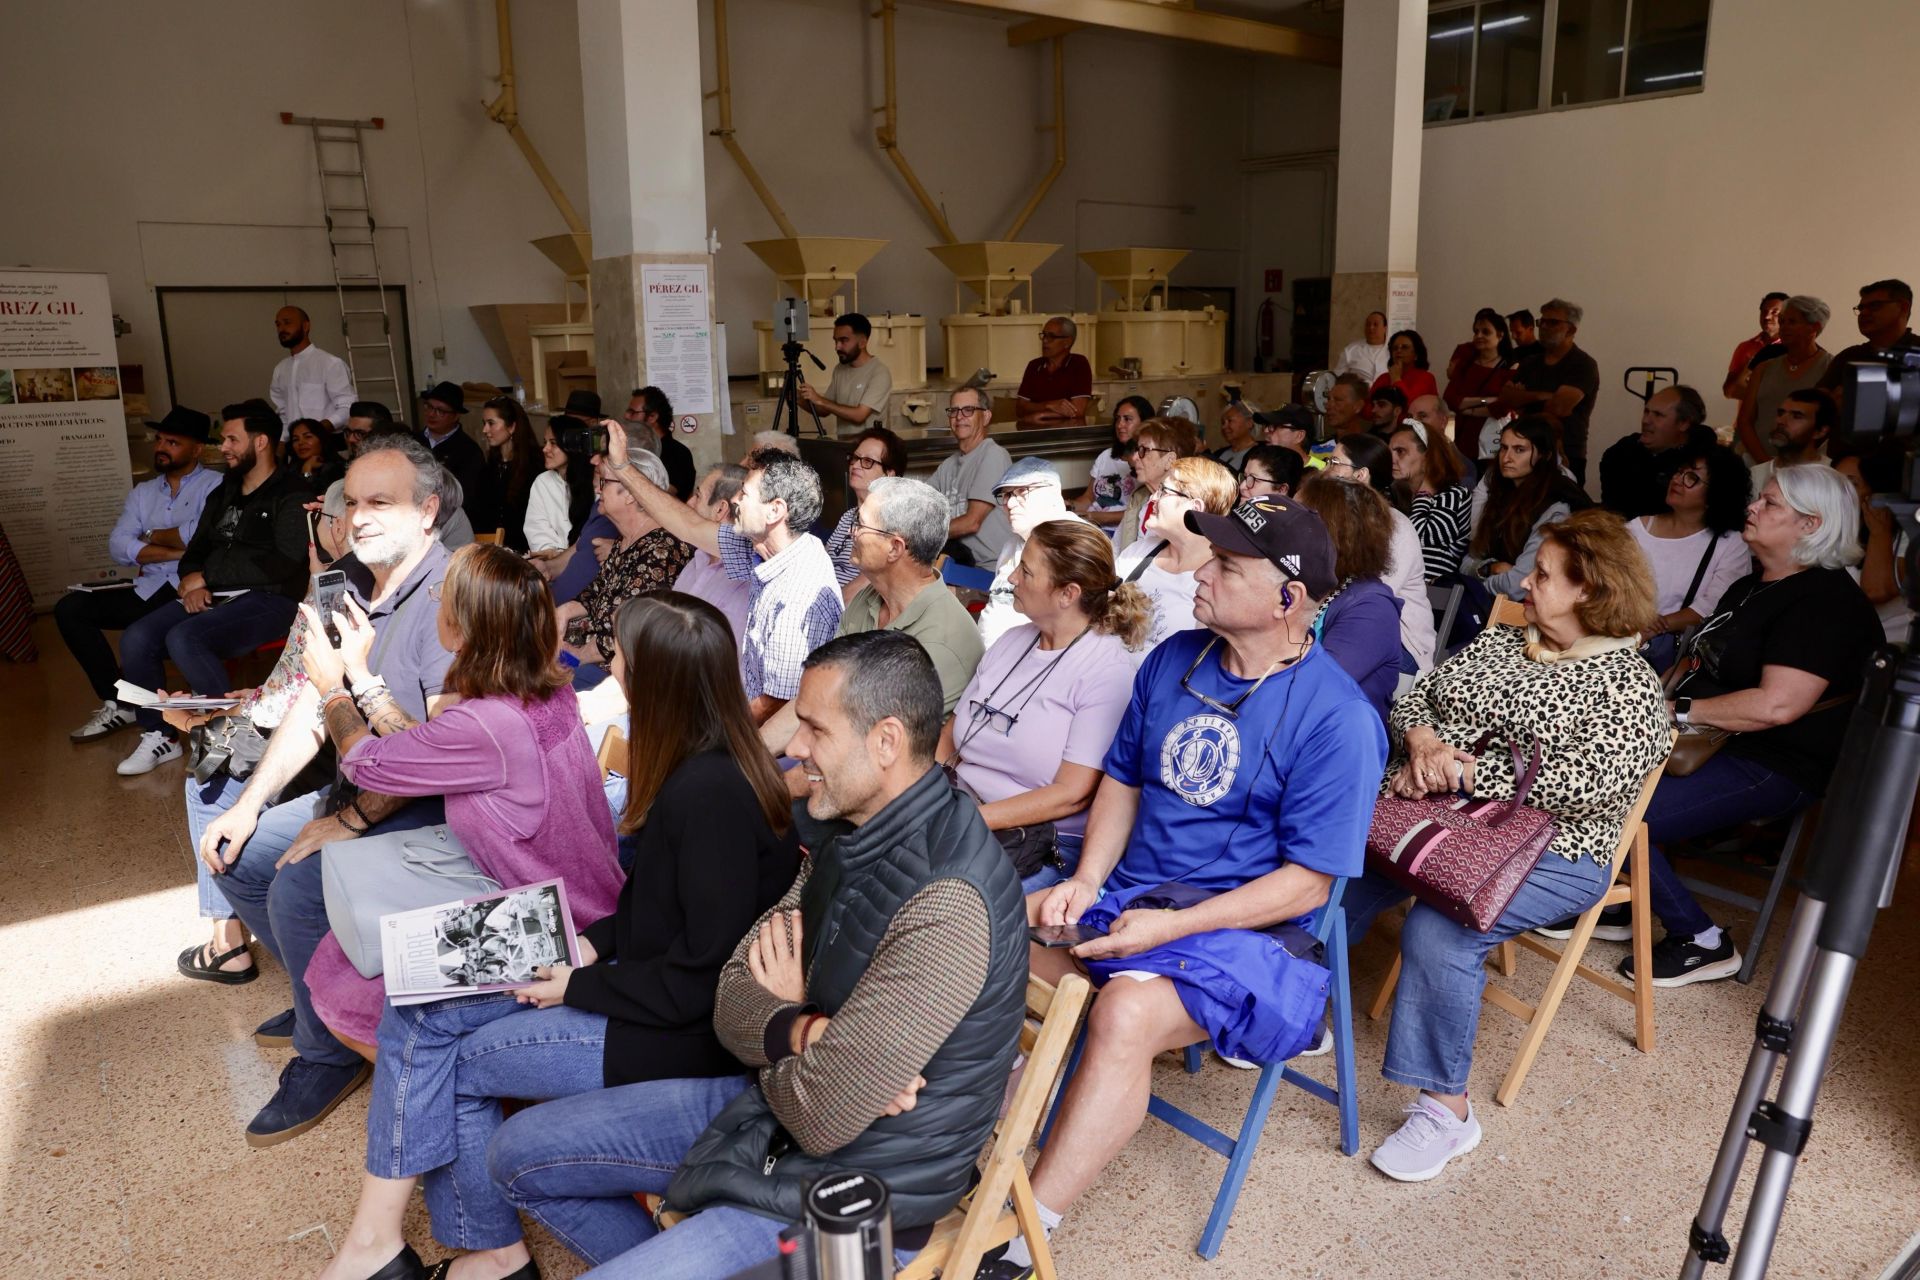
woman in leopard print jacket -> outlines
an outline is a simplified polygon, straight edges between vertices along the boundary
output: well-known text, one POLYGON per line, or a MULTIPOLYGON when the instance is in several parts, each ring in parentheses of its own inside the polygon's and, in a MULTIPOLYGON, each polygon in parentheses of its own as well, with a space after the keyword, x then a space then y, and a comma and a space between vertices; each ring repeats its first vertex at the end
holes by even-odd
MULTIPOLYGON (((1612 857, 1643 779, 1665 761, 1669 740, 1667 711, 1659 682, 1637 648, 1655 613, 1652 576, 1640 551, 1617 516, 1589 509, 1543 528, 1539 556, 1525 582, 1527 627, 1491 627, 1448 662, 1428 673, 1395 705, 1390 724, 1393 750, 1382 789, 1409 799, 1458 791, 1480 798, 1511 798, 1516 786, 1509 742, 1526 752, 1537 739, 1542 762, 1527 804, 1553 815, 1557 835, 1493 929, 1483 934, 1415 902, 1400 933, 1403 962, 1383 1070, 1386 1079, 1422 1090, 1406 1109, 1410 1119, 1373 1154, 1374 1166, 1402 1182, 1429 1179, 1480 1141, 1480 1123, 1465 1097, 1489 951, 1501 940, 1588 910, 1610 886, 1612 857), (1477 757, 1469 749, 1489 731, 1492 739, 1477 757)), ((1371 873, 1348 886, 1349 938, 1362 937, 1376 914, 1408 896, 1391 882, 1371 873)))

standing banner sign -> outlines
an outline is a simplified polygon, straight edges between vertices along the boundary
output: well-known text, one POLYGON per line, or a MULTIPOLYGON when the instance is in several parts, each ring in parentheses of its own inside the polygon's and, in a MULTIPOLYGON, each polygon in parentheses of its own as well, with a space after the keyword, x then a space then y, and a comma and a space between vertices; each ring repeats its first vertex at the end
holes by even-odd
POLYGON ((132 479, 108 281, 105 274, 0 269, 0 521, 24 570, 37 608, 50 608, 69 583, 105 581, 128 575, 109 558, 108 536, 123 506, 132 479))

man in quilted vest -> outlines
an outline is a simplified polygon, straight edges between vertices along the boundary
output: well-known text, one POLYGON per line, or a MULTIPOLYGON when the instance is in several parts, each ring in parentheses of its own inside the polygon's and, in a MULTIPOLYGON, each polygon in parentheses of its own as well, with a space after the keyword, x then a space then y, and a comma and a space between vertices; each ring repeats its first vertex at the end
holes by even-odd
POLYGON ((809 656, 795 702, 800 725, 787 750, 809 779, 808 814, 822 829, 794 886, 737 946, 719 981, 714 1021, 721 1040, 756 1076, 652 1081, 545 1103, 508 1119, 489 1146, 489 1168, 507 1196, 608 1277, 729 1276, 776 1256, 781 1228, 801 1217, 804 1191, 815 1179, 848 1169, 875 1173, 890 1188, 895 1247, 909 1255, 923 1245, 929 1227, 958 1203, 994 1125, 1018 1041, 1027 967, 1025 918, 1017 874, 970 802, 954 790, 934 761, 944 706, 938 674, 920 643, 900 631, 873 631, 838 637, 809 656), (632 1196, 664 1193, 668 1209, 692 1216, 661 1232, 632 1196))
MULTIPOLYGON (((1193 612, 1204 628, 1167 638, 1142 664, 1093 802, 1080 861, 1071 878, 1033 896, 1029 909, 1038 925, 1087 924, 1102 934, 1069 950, 1034 948, 1032 971, 1051 981, 1077 965, 1102 985, 1089 1014, 1085 1052, 1031 1180, 1047 1230, 1094 1182, 1146 1118, 1153 1060, 1159 1053, 1209 1040, 1224 1054, 1277 1062, 1317 1040, 1326 1002, 1292 999, 1282 941, 1255 934, 1286 923, 1307 924, 1339 877, 1359 874, 1387 742, 1380 719, 1311 630, 1319 605, 1337 587, 1331 538, 1317 513, 1287 497, 1263 496, 1243 502, 1228 516, 1189 513, 1187 526, 1213 543, 1214 559, 1200 568, 1193 612), (1248 1001, 1261 1017, 1236 1013, 1248 1001)), ((980 1276, 1016 1280, 1031 1274, 1028 1249, 1018 1238, 980 1276)))

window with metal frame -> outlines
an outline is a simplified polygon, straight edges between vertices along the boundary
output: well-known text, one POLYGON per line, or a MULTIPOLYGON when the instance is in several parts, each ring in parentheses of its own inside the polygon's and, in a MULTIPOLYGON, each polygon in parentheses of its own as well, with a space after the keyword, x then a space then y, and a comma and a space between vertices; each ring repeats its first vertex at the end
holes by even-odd
POLYGON ((1425 122, 1432 124, 1614 102, 1642 96, 1698 91, 1703 88, 1706 38, 1711 0, 1445 0, 1430 11, 1427 38, 1425 122))

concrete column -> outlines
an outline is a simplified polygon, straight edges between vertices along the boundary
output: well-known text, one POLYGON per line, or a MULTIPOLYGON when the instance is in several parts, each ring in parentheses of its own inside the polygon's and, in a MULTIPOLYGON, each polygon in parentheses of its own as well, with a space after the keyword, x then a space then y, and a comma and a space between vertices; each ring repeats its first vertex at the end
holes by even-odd
POLYGON ((1330 361, 1346 345, 1362 336, 1366 313, 1379 309, 1388 316, 1389 332, 1415 324, 1417 297, 1416 265, 1428 0, 1348 0, 1343 13, 1340 132, 1335 256, 1330 321, 1330 361))
MULTIPOLYGON (((707 269, 708 322, 712 324, 714 274, 708 249, 700 38, 696 0, 578 0, 590 228, 594 237, 591 270, 597 384, 608 412, 617 417, 632 389, 649 383, 644 331, 643 265, 655 263, 703 264, 707 269)), ((702 467, 721 458, 717 413, 698 414, 695 433, 679 435, 702 467)), ((725 401, 725 383, 715 382, 715 403, 725 401)), ((676 418, 687 416, 677 403, 676 418)))

